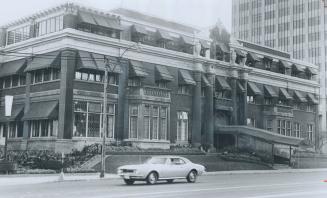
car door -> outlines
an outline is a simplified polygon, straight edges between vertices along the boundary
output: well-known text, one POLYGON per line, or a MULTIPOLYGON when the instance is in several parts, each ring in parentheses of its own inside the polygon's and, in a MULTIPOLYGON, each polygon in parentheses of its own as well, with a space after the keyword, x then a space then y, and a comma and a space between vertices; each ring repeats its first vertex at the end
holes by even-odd
POLYGON ((170 158, 170 164, 171 162, 170 169, 170 177, 174 178, 179 177, 185 177, 186 168, 185 165, 186 165, 185 161, 180 158, 174 157, 172 158, 170 158))

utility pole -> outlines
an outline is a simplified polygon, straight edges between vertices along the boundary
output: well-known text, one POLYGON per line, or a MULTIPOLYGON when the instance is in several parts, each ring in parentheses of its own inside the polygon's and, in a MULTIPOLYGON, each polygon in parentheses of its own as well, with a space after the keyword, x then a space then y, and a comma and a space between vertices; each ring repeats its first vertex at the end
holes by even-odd
POLYGON ((105 161, 106 143, 107 125, 107 96, 108 78, 108 71, 109 63, 107 58, 105 58, 106 63, 105 66, 104 84, 104 88, 103 95, 104 93, 103 100, 103 117, 102 137, 102 144, 101 163, 101 167, 100 178, 103 178, 105 173, 105 161))

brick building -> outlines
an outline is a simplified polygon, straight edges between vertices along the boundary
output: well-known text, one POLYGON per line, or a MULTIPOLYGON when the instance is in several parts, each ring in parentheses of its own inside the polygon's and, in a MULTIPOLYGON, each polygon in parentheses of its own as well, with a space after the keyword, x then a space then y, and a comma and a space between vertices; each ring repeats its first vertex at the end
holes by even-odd
POLYGON ((318 68, 314 65, 292 60, 287 53, 239 40, 228 44, 212 42, 209 38, 199 38, 199 29, 125 9, 118 9, 107 12, 92 9, 75 4, 68 3, 11 23, 2 27, 0 33, 0 95, 1 99, 0 114, 0 129, 1 137, 8 132, 8 149, 15 149, 69 151, 74 148, 80 149, 85 145, 101 141, 103 121, 103 115, 107 116, 107 128, 106 135, 108 143, 114 142, 146 148, 168 148, 172 145, 183 145, 204 146, 220 148, 233 147, 269 152, 274 144, 282 144, 296 146, 305 138, 312 145, 317 145, 319 138, 316 97, 319 92, 319 85, 316 79, 318 68), (4 117, 4 99, 5 95, 14 95, 14 103, 11 117, 4 117), (104 85, 103 81, 105 66, 109 71, 109 83, 106 96, 108 101, 107 110, 103 111, 104 85))

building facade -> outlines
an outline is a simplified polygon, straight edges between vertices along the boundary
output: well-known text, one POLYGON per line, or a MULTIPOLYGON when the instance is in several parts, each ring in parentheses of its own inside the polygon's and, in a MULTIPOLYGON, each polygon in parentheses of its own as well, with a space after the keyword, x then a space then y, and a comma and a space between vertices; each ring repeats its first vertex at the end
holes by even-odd
POLYGON ((326 139, 326 49, 326 17, 324 17, 327 9, 322 0, 233 0, 232 17, 232 33, 234 37, 251 42, 289 52, 293 58, 309 62, 318 65, 320 68, 319 77, 320 75, 320 85, 322 88, 320 91, 320 121, 322 133, 326 139))
POLYGON ((233 147, 270 152, 275 144, 298 146, 301 141, 306 139, 308 144, 314 147, 319 137, 317 99, 319 88, 317 80, 318 67, 309 63, 294 61, 288 53, 238 40, 229 44, 213 43, 207 38, 198 38, 199 29, 125 9, 118 9, 108 12, 91 9, 80 5, 68 3, 3 26, 0 36, 1 43, 0 92, 1 99, 0 114, 0 133, 8 136, 8 148, 14 150, 31 150, 40 149, 70 152, 73 148, 81 149, 85 145, 102 142, 102 134, 106 135, 107 143, 117 143, 144 148, 160 148, 167 149, 174 145, 223 149, 229 147, 233 147), (4 116, 4 98, 7 94, 15 97, 11 117, 4 116), (104 72, 106 67, 108 71, 107 108, 103 109, 104 93, 104 72), (103 133, 103 125, 107 125, 107 130, 103 133))

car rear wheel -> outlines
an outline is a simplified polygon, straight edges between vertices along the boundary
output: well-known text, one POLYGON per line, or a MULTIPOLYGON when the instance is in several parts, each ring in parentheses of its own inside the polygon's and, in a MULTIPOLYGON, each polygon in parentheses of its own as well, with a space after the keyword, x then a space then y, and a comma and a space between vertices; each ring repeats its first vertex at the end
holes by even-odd
POLYGON ((146 180, 147 184, 148 184, 152 185, 156 183, 158 179, 158 177, 157 173, 153 172, 152 172, 147 176, 146 180))
POLYGON ((187 176, 187 182, 191 183, 195 183, 197 178, 197 172, 194 170, 192 170, 192 172, 191 170, 187 176))
POLYGON ((125 184, 130 185, 134 184, 135 181, 130 179, 124 179, 125 184))
POLYGON ((172 179, 167 179, 168 184, 169 183, 173 183, 174 180, 172 179))

